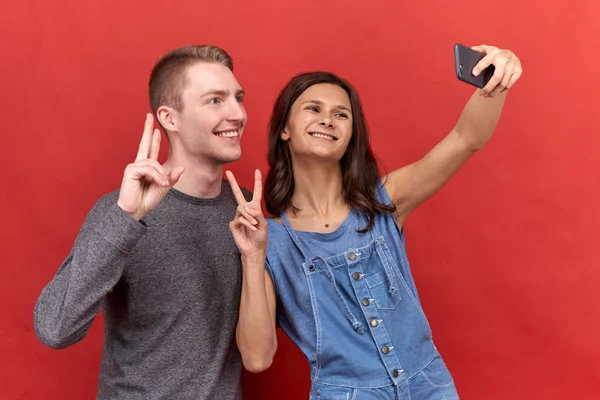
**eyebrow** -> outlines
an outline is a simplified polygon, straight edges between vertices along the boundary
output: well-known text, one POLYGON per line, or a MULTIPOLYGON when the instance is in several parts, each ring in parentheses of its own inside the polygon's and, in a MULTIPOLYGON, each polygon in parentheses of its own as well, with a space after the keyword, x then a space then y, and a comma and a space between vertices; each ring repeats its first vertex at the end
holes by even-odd
MULTIPOLYGON (((303 104, 308 103, 312 103, 320 105, 324 105, 325 104, 323 101, 319 100, 307 100, 300 103, 303 104)), ((336 108, 340 109, 345 110, 350 113, 351 113, 351 110, 348 108, 342 105, 337 105, 336 108)))
MULTIPOLYGON (((205 97, 213 95, 222 96, 220 97, 225 97, 229 94, 229 90, 224 90, 212 89, 214 90, 210 90, 201 96, 201 97, 205 97)), ((244 96, 245 94, 244 90, 243 89, 239 89, 237 90, 236 91, 236 96, 244 96)))

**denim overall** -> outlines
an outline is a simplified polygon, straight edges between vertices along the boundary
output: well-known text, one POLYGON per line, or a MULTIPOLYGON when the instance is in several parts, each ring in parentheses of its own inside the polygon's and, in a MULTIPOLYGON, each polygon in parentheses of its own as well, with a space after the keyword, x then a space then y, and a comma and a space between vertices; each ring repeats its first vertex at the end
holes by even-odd
MULTIPOLYGON (((367 225, 367 217, 353 210, 340 227, 331 233, 302 232, 293 230, 285 213, 281 216, 283 225, 269 218, 269 244, 267 252, 267 267, 275 284, 277 296, 277 323, 304 354, 310 366, 312 384, 309 399, 314 400, 429 399, 450 400, 459 399, 453 380, 433 342, 430 328, 421 306, 410 271, 404 245, 404 235, 397 225, 393 214, 376 216, 374 228, 363 234, 356 232, 367 225)), ((380 201, 391 204, 384 187, 380 184, 378 194, 380 201)))

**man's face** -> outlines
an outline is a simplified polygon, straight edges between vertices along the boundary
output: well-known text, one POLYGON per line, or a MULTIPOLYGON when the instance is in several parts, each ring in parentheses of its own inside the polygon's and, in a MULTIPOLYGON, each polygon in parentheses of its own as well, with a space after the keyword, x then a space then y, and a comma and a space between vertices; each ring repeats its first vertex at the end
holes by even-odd
POLYGON ((247 116, 243 104, 243 91, 233 74, 227 67, 217 63, 199 62, 187 68, 187 76, 182 95, 182 101, 183 107, 181 112, 174 112, 178 135, 186 153, 207 162, 215 164, 223 164, 238 160, 241 155, 240 139, 247 120, 247 116))

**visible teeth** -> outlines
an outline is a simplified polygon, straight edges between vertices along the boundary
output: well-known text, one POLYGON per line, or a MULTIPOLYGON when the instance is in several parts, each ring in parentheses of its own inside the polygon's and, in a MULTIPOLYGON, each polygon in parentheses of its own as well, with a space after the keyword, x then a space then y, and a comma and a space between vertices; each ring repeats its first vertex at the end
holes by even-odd
POLYGON ((310 134, 314 137, 318 137, 333 140, 335 140, 335 138, 331 136, 319 133, 312 133, 310 134))
POLYGON ((232 131, 220 132, 215 135, 219 137, 224 137, 228 138, 240 136, 237 130, 233 130, 235 131, 232 131))

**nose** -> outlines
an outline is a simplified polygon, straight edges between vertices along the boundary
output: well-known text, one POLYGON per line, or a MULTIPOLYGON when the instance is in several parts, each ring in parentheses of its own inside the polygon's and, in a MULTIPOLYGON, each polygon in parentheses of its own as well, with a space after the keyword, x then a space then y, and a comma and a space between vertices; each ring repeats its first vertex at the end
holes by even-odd
POLYGON ((244 121, 246 118, 246 113, 244 108, 242 104, 237 101, 233 101, 229 107, 227 120, 229 121, 238 122, 244 121))
POLYGON ((320 121, 319 124, 321 126, 329 128, 333 128, 333 124, 328 119, 327 121, 323 120, 324 121, 320 121))

